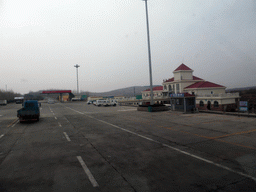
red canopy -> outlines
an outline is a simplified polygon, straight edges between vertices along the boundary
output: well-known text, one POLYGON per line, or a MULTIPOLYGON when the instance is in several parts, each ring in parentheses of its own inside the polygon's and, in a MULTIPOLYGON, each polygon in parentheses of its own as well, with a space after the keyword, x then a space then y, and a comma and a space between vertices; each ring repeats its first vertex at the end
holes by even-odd
POLYGON ((42 91, 42 94, 55 94, 58 93, 56 94, 61 93, 71 93, 71 90, 57 90, 55 91, 42 91))

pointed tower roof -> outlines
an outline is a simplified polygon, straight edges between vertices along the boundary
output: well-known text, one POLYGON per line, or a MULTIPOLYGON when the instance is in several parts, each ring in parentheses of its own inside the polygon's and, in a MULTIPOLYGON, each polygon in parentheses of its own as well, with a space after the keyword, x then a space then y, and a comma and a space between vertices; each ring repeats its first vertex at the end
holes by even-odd
POLYGON ((178 68, 174 70, 174 72, 179 71, 194 71, 188 67, 184 64, 182 63, 178 68))

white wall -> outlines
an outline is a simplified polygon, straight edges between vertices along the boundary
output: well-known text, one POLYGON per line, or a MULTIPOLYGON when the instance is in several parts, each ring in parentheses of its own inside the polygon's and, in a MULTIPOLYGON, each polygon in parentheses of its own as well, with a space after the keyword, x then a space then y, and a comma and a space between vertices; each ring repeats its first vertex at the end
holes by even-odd
POLYGON ((174 79, 175 81, 186 80, 193 80, 193 71, 180 71, 176 72, 172 72, 174 73, 174 79))
POLYGON ((181 80, 180 77, 180 73, 174 73, 174 80, 177 81, 181 80))
POLYGON ((214 104, 214 101, 216 101, 220 104, 218 105, 230 104, 234 104, 235 102, 235 98, 221 98, 209 97, 209 99, 205 99, 204 97, 204 99, 196 98, 196 104, 200 104, 201 99, 204 103, 205 104, 207 104, 208 100, 209 102, 210 100, 211 104, 214 104))
POLYGON ((221 94, 219 93, 225 94, 225 88, 212 88, 212 89, 210 88, 208 89, 193 89, 195 90, 195 94, 202 95, 209 95, 212 93, 210 92, 214 92, 211 94, 221 94))
POLYGON ((182 75, 182 79, 180 80, 193 80, 193 78, 192 71, 181 71, 180 74, 181 77, 182 75))

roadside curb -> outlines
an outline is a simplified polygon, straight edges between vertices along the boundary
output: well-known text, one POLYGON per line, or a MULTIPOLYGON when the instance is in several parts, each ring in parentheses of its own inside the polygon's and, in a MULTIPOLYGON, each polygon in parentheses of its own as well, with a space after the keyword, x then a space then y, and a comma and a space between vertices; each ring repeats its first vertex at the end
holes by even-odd
POLYGON ((211 111, 199 110, 200 113, 210 113, 214 114, 227 115, 237 116, 248 117, 256 117, 256 114, 241 113, 237 113, 227 112, 211 111))

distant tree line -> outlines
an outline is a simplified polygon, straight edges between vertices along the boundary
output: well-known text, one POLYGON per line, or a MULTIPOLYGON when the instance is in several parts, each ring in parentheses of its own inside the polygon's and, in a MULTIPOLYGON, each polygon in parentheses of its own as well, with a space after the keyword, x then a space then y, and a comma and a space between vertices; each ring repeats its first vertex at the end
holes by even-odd
POLYGON ((0 88, 0 100, 7 100, 7 102, 11 103, 9 102, 14 102, 14 97, 18 97, 23 96, 19 93, 16 93, 11 90, 7 91, 1 90, 0 88))
POLYGON ((41 93, 41 91, 34 92, 30 91, 29 93, 24 95, 24 99, 27 100, 43 100, 44 98, 44 97, 41 93))

